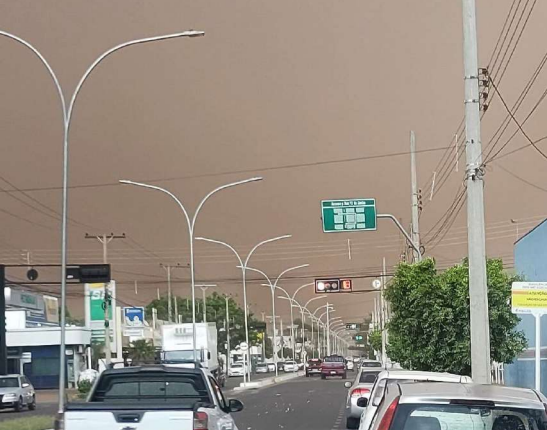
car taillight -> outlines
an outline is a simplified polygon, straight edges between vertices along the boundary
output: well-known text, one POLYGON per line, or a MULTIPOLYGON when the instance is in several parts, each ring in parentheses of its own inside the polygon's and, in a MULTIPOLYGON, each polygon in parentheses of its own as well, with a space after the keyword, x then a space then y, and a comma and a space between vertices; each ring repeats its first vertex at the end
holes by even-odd
POLYGON ((370 390, 366 388, 355 388, 351 393, 351 397, 355 397, 359 398, 369 394, 370 392, 370 390))
POLYGON ((196 430, 207 430, 208 428, 208 417, 206 413, 204 412, 195 412, 194 415, 194 420, 193 429, 196 430))
POLYGON ((398 404, 399 400, 398 396, 389 406, 386 411, 379 425, 378 430, 389 430, 390 427, 394 417, 398 404))

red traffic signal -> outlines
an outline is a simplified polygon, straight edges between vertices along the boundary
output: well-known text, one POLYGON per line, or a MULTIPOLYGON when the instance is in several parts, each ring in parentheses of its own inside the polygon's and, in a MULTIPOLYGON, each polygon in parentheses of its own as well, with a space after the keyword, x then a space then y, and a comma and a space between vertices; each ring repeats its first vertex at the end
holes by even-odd
POLYGON ((315 279, 315 292, 319 294, 327 293, 340 292, 340 279, 315 279))
POLYGON ((340 280, 340 288, 341 292, 352 292, 352 280, 350 279, 343 279, 345 280, 340 280))

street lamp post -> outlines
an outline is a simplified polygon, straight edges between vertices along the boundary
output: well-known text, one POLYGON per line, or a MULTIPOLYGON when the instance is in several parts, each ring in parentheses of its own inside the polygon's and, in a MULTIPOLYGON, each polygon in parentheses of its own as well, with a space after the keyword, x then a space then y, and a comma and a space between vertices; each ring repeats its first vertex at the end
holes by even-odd
MULTIPOLYGON (((59 414, 63 413, 64 407, 66 372, 66 311, 67 245, 68 236, 67 232, 68 216, 68 185, 69 159, 68 155, 69 147, 69 132, 75 104, 78 96, 84 84, 95 68, 106 58, 115 52, 127 47, 135 45, 183 37, 196 37, 205 35, 204 31, 188 31, 128 41, 118 45, 104 52, 91 64, 83 75, 74 90, 67 107, 66 99, 59 81, 53 69, 42 54, 31 44, 25 40, 10 33, 0 30, 0 35, 16 41, 32 51, 39 59, 46 68, 55 85, 61 104, 63 124, 63 168, 62 191, 61 240, 61 289, 60 350, 59 393, 58 410, 59 414)), ((104 333, 108 334, 106 328, 104 333)))
MULTIPOLYGON (((244 261, 234 247, 224 242, 218 240, 202 237, 197 237, 196 240, 198 240, 221 245, 225 246, 233 252, 239 262, 242 274, 243 297, 244 305, 244 319, 246 343, 250 346, 249 341, 248 312, 246 282, 246 270, 251 257, 256 250, 262 245, 291 237, 291 235, 284 235, 265 240, 259 243, 253 247, 244 261)), ((250 381, 251 370, 249 365, 248 372, 244 372, 244 385, 246 384, 247 380, 250 381)), ((246 358, 250 359, 250 347, 247 351, 248 357, 246 358)), ((251 360, 247 360, 248 364, 251 360)))
MULTIPOLYGON (((301 313, 302 335, 302 349, 301 358, 303 358, 303 354, 305 346, 304 337, 304 326, 305 322, 304 315, 304 309, 308 310, 307 309, 306 305, 313 301, 328 297, 325 295, 315 297, 309 300, 304 306, 300 305, 298 301, 294 297, 298 291, 291 297, 286 290, 280 287, 276 287, 285 293, 287 297, 279 296, 277 297, 281 299, 288 300, 291 304, 291 323, 294 327, 293 311, 293 307, 298 307, 301 313)), ((295 341, 294 343, 295 336, 294 331, 292 331, 293 341, 293 360, 295 360, 295 341)), ((315 284, 307 284, 304 286, 313 285, 315 284)), ((312 331, 313 329, 313 321, 312 323, 312 331)))
POLYGON ((202 291, 202 298, 203 322, 207 324, 207 311, 206 296, 206 292, 209 287, 213 287, 212 288, 217 286, 217 284, 197 284, 196 286, 200 288, 202 291))
POLYGON ((132 185, 162 192, 166 194, 176 202, 183 213, 187 224, 189 234, 190 254, 191 287, 192 303, 192 314, 194 361, 197 361, 196 340, 196 320, 195 285, 194 243, 194 235, 197 218, 205 202, 214 194, 222 190, 232 187, 262 180, 261 176, 252 178, 227 184, 216 188, 207 194, 202 200, 201 200, 191 219, 188 212, 180 200, 171 192, 163 188, 153 185, 126 180, 119 180, 120 183, 132 185))
POLYGON ((278 376, 277 361, 277 353, 276 349, 277 345, 276 324, 275 305, 275 290, 280 279, 288 272, 309 266, 309 264, 305 264, 303 265, 295 266, 287 269, 280 273, 277 277, 273 283, 271 279, 265 272, 258 269, 247 267, 247 270, 250 270, 260 274, 266 279, 270 287, 271 292, 272 304, 272 318, 273 326, 274 358, 276 377, 278 376))
MULTIPOLYGON (((325 314, 326 316, 327 311, 325 311, 317 318, 318 322, 318 345, 319 358, 321 358, 321 353, 325 346, 325 342, 321 340, 321 336, 319 328, 319 324, 323 325, 322 318, 325 314)), ((335 312, 334 308, 333 310, 331 304, 327 303, 327 304, 319 307, 315 310, 314 315, 320 310, 326 308, 332 308, 331 312, 335 312)), ((324 331, 323 336, 324 336, 326 341, 326 324, 324 327, 324 331)))

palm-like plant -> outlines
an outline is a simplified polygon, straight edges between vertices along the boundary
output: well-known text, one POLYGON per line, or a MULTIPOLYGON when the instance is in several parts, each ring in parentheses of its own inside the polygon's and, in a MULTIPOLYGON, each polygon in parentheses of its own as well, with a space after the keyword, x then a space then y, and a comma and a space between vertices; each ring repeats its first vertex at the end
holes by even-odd
POLYGON ((141 340, 136 340, 130 345, 129 354, 129 359, 130 357, 134 363, 139 362, 145 362, 153 360, 155 356, 155 349, 152 343, 145 339, 139 339, 141 340))

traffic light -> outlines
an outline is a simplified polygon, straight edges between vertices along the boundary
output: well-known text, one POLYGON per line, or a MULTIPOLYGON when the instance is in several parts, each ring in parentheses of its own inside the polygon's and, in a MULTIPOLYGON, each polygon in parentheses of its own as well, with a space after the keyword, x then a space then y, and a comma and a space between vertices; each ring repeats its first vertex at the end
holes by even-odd
POLYGON ((352 281, 349 279, 345 279, 340 281, 340 291, 343 292, 352 292, 352 281))
POLYGON ((109 264, 93 264, 89 265, 81 265, 67 268, 67 280, 76 280, 82 283, 107 283, 111 281, 111 270, 109 264))
POLYGON ((340 279, 315 279, 315 292, 319 294, 339 292, 340 290, 340 279))

